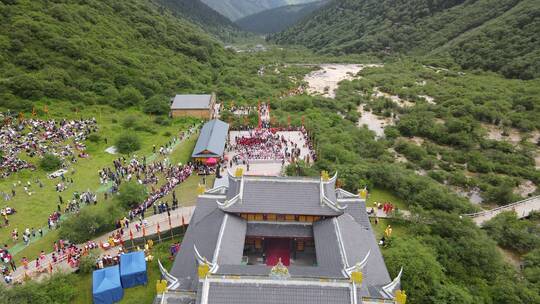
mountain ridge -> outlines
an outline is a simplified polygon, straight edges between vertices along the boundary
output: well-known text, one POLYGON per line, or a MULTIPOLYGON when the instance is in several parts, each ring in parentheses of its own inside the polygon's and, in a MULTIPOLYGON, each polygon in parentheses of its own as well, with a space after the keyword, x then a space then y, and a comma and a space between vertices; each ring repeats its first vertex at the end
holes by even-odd
POLYGON ((318 1, 319 0, 201 0, 207 5, 216 11, 233 21, 235 21, 243 17, 257 13, 266 10, 289 5, 301 4, 318 1))
POLYGON ((540 54, 538 53, 540 37, 540 2, 533 0, 460 0, 435 2, 426 0, 405 1, 375 0, 335 0, 314 14, 310 20, 304 20, 284 31, 272 36, 271 40, 284 44, 302 44, 320 53, 339 54, 373 52, 385 54, 398 53, 402 54, 448 56, 464 68, 479 68, 499 72, 508 77, 528 79, 540 76, 540 54), (446 45, 454 39, 460 44, 446 45), (483 40, 482 46, 477 44, 476 40, 483 40), (477 32, 473 29, 484 29, 477 32))
POLYGON ((288 27, 305 18, 318 9, 319 9, 329 2, 328 0, 321 1, 300 4, 283 6, 267 10, 251 15, 242 18, 235 21, 236 24, 241 28, 247 31, 263 34, 274 33, 284 30, 288 27))

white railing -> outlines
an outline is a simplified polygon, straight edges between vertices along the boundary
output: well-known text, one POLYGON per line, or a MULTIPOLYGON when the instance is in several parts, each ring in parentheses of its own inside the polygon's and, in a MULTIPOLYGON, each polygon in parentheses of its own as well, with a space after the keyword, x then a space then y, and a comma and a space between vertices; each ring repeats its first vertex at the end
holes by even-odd
POLYGON ((465 216, 472 217, 476 217, 493 213, 498 211, 505 210, 513 209, 515 207, 519 205, 527 204, 528 203, 535 200, 540 199, 540 195, 522 200, 508 205, 502 206, 492 209, 474 213, 466 214, 462 214, 465 216))

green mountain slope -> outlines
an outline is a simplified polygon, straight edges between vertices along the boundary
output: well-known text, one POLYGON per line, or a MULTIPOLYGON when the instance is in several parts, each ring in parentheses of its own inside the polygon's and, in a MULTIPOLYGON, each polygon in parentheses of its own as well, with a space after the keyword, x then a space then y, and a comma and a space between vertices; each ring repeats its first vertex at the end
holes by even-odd
POLYGON ((265 34, 268 33, 274 33, 279 32, 296 23, 320 8, 329 1, 319 1, 310 3, 285 6, 263 11, 237 20, 236 23, 241 28, 247 31, 265 34))
POLYGON ((86 0, 61 3, 44 0, 0 0, 0 106, 12 109, 29 109, 32 100, 50 99, 65 100, 81 104, 104 103, 122 106, 132 105, 157 94, 170 94, 176 91, 206 91, 214 76, 214 67, 223 65, 226 52, 217 42, 189 23, 172 16, 166 11, 146 1, 140 0, 112 1, 86 0))
POLYGON ((283 6, 301 4, 317 1, 319 0, 201 0, 206 4, 223 15, 234 21, 243 17, 257 13, 266 10, 283 6))
POLYGON ((163 6, 172 11, 175 16, 180 16, 198 25, 207 32, 213 35, 223 41, 228 42, 232 41, 236 37, 247 35, 241 31, 238 26, 228 19, 199 0, 156 0, 158 4, 163 6))
POLYGON ((530 78, 540 76, 540 61, 537 53, 540 48, 540 2, 536 0, 457 0, 447 1, 417 0, 335 0, 312 17, 273 37, 275 41, 282 43, 302 44, 320 52, 337 54, 367 52, 403 53, 428 55, 435 54, 449 54, 465 68, 482 68, 500 72, 509 77, 530 78))

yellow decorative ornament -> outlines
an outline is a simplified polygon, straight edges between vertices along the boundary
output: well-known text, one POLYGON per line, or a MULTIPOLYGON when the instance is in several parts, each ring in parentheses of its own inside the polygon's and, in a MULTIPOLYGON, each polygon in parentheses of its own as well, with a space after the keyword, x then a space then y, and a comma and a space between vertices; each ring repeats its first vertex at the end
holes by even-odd
POLYGON ((243 175, 243 168, 239 167, 237 169, 236 167, 235 176, 236 177, 242 177, 243 175))
POLYGON ((363 188, 365 189, 361 189, 359 192, 359 194, 360 198, 364 199, 368 198, 367 197, 368 192, 367 189, 363 188))
POLYGON ((327 182, 329 179, 329 175, 328 171, 323 170, 322 172, 321 170, 321 177, 324 182, 327 182))
POLYGON ((198 266, 198 275, 200 279, 202 278, 206 278, 206 277, 209 272, 209 265, 207 264, 202 264, 198 266))
POLYGON ((396 293, 395 299, 397 304, 406 304, 407 295, 406 295, 405 291, 399 290, 397 290, 396 293))
POLYGON ((198 191, 199 195, 201 195, 205 193, 206 189, 207 188, 203 185, 199 184, 198 187, 198 191))
POLYGON ((363 280, 363 276, 362 272, 358 271, 353 271, 350 276, 351 282, 355 283, 356 284, 361 285, 363 280))
POLYGON ((156 291, 158 294, 165 293, 167 290, 167 281, 165 280, 157 280, 156 287, 156 291))

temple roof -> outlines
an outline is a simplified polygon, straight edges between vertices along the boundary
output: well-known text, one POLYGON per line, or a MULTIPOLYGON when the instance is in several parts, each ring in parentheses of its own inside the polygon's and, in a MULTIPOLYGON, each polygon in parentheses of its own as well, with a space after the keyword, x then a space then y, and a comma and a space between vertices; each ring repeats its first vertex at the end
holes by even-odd
POLYGON ((204 257, 211 265, 212 280, 229 276, 236 278, 234 282, 218 281, 207 283, 208 279, 203 281, 210 286, 205 303, 280 303, 282 294, 301 294, 304 300, 292 301, 290 297, 282 303, 320 303, 315 298, 326 299, 324 303, 342 303, 339 299, 345 296, 349 304, 352 296, 349 277, 351 268, 361 267, 365 282, 353 293, 359 297, 390 298, 399 285, 399 277, 392 281, 389 275, 366 214, 365 201, 341 189, 336 189, 332 181, 325 183, 317 180, 282 178, 245 177, 241 178, 230 178, 227 193, 210 190, 199 198, 194 214, 170 273, 179 280, 179 290, 196 291, 202 287, 197 274, 197 261, 204 257), (319 282, 323 279, 344 283, 346 287, 332 286, 312 286, 306 283, 301 286, 275 286, 270 277, 271 267, 264 265, 242 265, 242 256, 246 236, 275 237, 312 237, 315 244, 316 266, 302 266, 292 265, 288 267, 290 277, 287 281, 319 282), (301 222, 249 222, 235 214, 254 210, 258 213, 277 213, 294 214, 296 209, 299 214, 306 214, 304 210, 325 210, 323 218, 313 223, 301 222), (341 208, 339 212, 325 204, 321 205, 321 192, 325 198, 341 208), (335 294, 332 300, 312 296, 314 289, 317 295, 324 289, 326 294, 335 294), (241 193, 243 197, 233 204, 225 207, 223 203, 236 197, 241 193), (255 299, 257 294, 267 300, 255 299))
POLYGON ((309 179, 274 177, 261 177, 245 176, 241 178, 233 178, 229 177, 229 189, 225 200, 221 202, 223 205, 219 207, 226 212, 237 213, 256 213, 279 214, 309 215, 318 216, 336 216, 344 213, 337 205, 337 201, 335 193, 335 181, 322 182, 314 179, 309 179))

